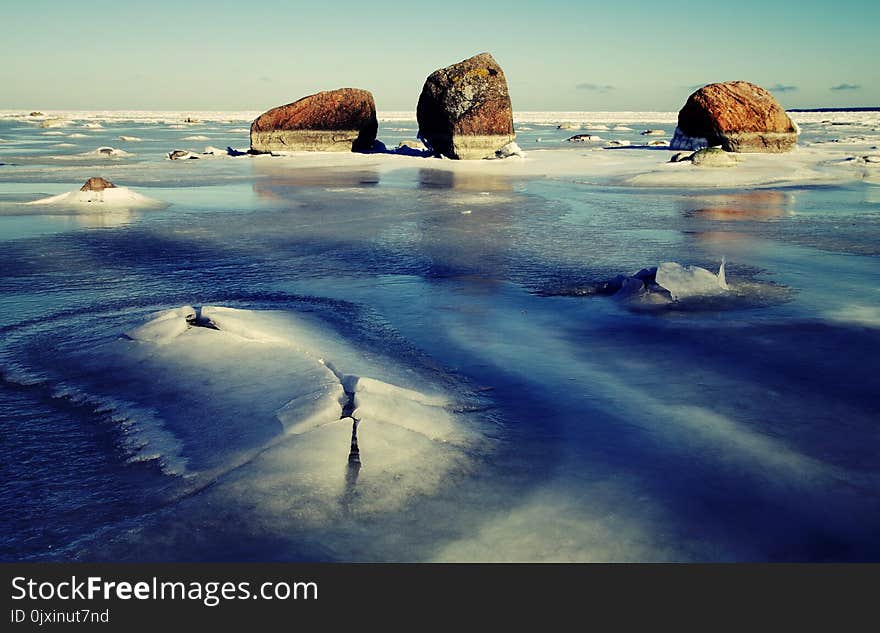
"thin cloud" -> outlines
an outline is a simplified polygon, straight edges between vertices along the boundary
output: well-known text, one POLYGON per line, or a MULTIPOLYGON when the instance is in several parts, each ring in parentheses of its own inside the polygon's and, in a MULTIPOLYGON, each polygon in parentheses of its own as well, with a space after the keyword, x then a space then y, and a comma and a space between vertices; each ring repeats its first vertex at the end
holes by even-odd
POLYGON ((841 83, 841 84, 831 87, 830 90, 835 91, 853 91, 861 89, 861 85, 855 84, 845 83, 841 83))
POLYGON ((779 83, 769 87, 769 91, 774 92, 782 93, 789 92, 793 92, 799 90, 798 86, 790 85, 786 85, 779 83))
POLYGON ((615 89, 615 86, 611 85, 601 85, 590 83, 580 83, 575 87, 579 90, 584 90, 605 93, 615 89))

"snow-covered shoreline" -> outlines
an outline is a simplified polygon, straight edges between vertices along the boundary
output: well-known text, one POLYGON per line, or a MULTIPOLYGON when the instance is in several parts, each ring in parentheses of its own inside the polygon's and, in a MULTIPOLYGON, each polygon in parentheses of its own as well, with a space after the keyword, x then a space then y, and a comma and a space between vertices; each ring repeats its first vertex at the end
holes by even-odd
MULTIPOLYGON (((41 110, 39 116, 30 116, 29 112, 19 109, 1 109, 0 120, 30 120, 36 122, 59 119, 67 121, 106 122, 132 122, 155 123, 169 122, 196 125, 202 122, 249 122, 261 114, 259 110, 80 110, 41 110)), ((596 123, 600 124, 649 122, 675 124, 678 115, 677 111, 514 111, 514 122, 524 124, 596 123)), ((790 116, 797 122, 848 121, 880 124, 880 112, 876 111, 825 111, 789 112, 790 116)), ((394 110, 379 110, 376 115, 380 122, 393 121, 416 121, 415 109, 402 111, 394 110)))

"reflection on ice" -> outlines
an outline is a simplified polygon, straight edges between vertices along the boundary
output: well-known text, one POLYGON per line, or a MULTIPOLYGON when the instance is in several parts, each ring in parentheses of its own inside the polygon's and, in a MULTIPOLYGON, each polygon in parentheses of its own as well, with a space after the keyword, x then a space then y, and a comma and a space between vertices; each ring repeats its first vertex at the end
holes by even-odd
POLYGON ((475 171, 471 172, 462 170, 454 171, 435 168, 420 168, 418 172, 418 181, 420 189, 437 189, 446 190, 451 189, 472 192, 509 192, 513 189, 510 178, 504 175, 475 171))
POLYGON ((739 192, 732 194, 702 195, 691 195, 681 201, 683 211, 685 215, 701 219, 724 221, 766 221, 792 215, 794 207, 794 197, 790 192, 765 190, 739 192))
POLYGON ((349 190, 354 191, 374 186, 379 183, 379 171, 366 167, 351 169, 345 168, 303 167, 293 164, 258 159, 253 162, 253 168, 256 179, 253 185, 254 192, 261 198, 289 202, 301 189, 314 188, 323 188, 341 191, 349 190))

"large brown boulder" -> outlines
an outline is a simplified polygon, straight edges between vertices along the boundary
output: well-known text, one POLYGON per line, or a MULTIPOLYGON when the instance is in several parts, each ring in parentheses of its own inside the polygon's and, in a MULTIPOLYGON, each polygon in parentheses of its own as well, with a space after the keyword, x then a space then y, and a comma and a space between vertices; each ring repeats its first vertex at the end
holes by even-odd
POLYGON ((417 107, 417 117, 419 125, 419 136, 435 154, 457 159, 471 159, 494 158, 498 150, 515 139, 512 108, 505 76, 499 65, 489 53, 483 53, 434 72, 426 79, 417 107))
POLYGON ((741 80, 707 85, 693 93, 679 112, 678 125, 670 145, 671 149, 699 149, 703 147, 720 145, 724 150, 732 152, 783 152, 791 150, 797 143, 798 129, 770 92, 754 84, 741 80))
POLYGON ((371 148, 376 138, 378 124, 374 99, 369 91, 351 88, 344 88, 310 95, 292 103, 274 108, 264 113, 252 122, 250 133, 251 150, 260 153, 280 151, 365 151, 371 148))

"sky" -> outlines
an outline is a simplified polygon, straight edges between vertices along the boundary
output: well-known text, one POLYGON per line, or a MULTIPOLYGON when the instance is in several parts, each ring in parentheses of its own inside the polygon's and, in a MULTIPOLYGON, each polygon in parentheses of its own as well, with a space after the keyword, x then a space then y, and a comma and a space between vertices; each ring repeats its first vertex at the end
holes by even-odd
POLYGON ((3 0, 0 109, 76 109, 263 110, 323 90, 349 86, 371 90, 381 111, 414 111, 425 77, 435 70, 481 52, 490 51, 505 71, 515 111, 676 111, 694 89, 709 82, 745 79, 770 89, 785 107, 880 106, 880 37, 880 0, 746 0, 718 2, 623 0, 608 2, 545 0, 406 2, 331 0, 323 2, 160 0, 134 2, 97 0, 3 0))

